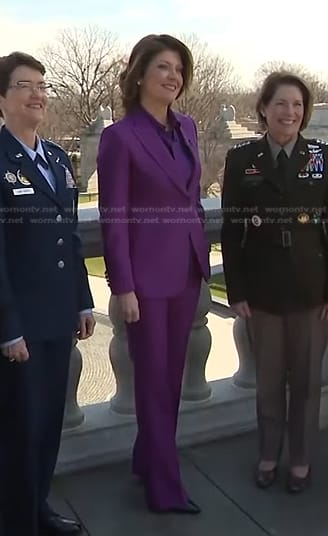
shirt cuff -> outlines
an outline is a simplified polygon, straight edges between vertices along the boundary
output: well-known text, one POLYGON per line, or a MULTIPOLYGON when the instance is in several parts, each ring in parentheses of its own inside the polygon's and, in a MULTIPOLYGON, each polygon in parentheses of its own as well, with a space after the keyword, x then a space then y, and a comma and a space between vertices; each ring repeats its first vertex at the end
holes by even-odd
POLYGON ((22 340, 23 340, 23 336, 21 336, 19 337, 14 339, 0 344, 0 348, 5 348, 10 346, 22 340))
POLYGON ((80 316, 81 315, 88 314, 92 314, 92 309, 84 309, 86 310, 79 311, 80 316))

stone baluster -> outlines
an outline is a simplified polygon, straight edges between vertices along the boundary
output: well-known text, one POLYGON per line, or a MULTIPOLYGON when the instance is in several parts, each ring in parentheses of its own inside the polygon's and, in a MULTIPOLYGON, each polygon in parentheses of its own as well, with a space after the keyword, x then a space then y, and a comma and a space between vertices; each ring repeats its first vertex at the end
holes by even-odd
POLYGON ((182 399, 188 401, 197 401, 206 400, 211 394, 211 389, 205 378, 205 369, 211 346, 212 339, 210 331, 207 325, 208 321, 207 316, 211 306, 211 296, 209 286, 203 280, 198 304, 188 346, 182 393, 182 399))
POLYGON ((238 317, 234 320, 233 329, 233 335, 239 359, 239 370, 234 374, 233 379, 234 383, 239 387, 248 388, 256 388, 255 358, 252 352, 250 338, 245 319, 238 317))
POLYGON ((119 310, 117 297, 111 295, 109 303, 109 316, 113 329, 113 336, 110 343, 109 354, 111 363, 116 380, 116 392, 111 401, 111 408, 118 413, 127 415, 135 413, 134 392, 133 365, 129 355, 128 345, 125 324, 121 317, 119 310))
MULTIPOLYGON (((210 395, 210 388, 205 378, 205 368, 211 345, 211 335, 207 325, 207 320, 206 316, 209 310, 211 301, 209 289, 207 284, 203 283, 201 290, 200 297, 188 347, 186 368, 184 377, 183 392, 182 396, 184 400, 202 400, 207 399, 210 395)), ((117 388, 116 393, 111 400, 111 408, 118 413, 127 415, 135 413, 134 398, 133 365, 129 355, 125 325, 119 314, 117 298, 115 296, 111 296, 109 304, 109 315, 111 323, 113 327, 113 336, 110 344, 109 355, 116 381, 117 388)))
POLYGON ((66 401, 63 426, 64 430, 74 428, 83 423, 84 419, 84 415, 77 402, 77 392, 82 370, 82 356, 77 344, 77 339, 74 339, 73 342, 70 362, 69 375, 67 387, 66 401))

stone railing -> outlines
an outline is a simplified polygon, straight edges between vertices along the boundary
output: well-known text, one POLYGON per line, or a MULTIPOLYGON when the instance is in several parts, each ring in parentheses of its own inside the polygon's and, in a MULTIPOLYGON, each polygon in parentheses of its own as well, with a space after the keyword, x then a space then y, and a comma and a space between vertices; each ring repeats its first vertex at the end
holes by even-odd
MULTIPOLYGON (((184 445, 197 443, 253 429, 256 423, 255 414, 255 366, 245 322, 239 318, 235 319, 233 327, 233 335, 239 359, 239 368, 233 378, 207 382, 205 376, 205 369, 211 346, 213 336, 220 337, 219 333, 210 333, 207 324, 207 315, 210 309, 218 307, 212 303, 208 285, 204 281, 202 288, 189 343, 184 378, 178 436, 179 444, 184 445)), ((134 408, 133 372, 128 350, 125 327, 118 313, 116 298, 111 296, 109 304, 109 318, 114 331, 109 348, 109 356, 116 381, 116 392, 110 401, 79 408, 77 401, 77 392, 82 366, 82 357, 75 340, 72 351, 63 436, 57 471, 62 472, 105 463, 112 460, 123 459, 130 454, 136 428, 134 408)), ((85 257, 97 257, 102 255, 101 238, 98 220, 98 212, 96 208, 81 208, 80 213, 80 231, 85 257)), ((205 229, 210 244, 220 242, 221 216, 218 199, 207 199, 203 201, 206 216, 205 229)), ((322 422, 326 423, 328 412, 328 399, 325 386, 328 382, 328 365, 325 357, 323 371, 323 389, 322 422)))

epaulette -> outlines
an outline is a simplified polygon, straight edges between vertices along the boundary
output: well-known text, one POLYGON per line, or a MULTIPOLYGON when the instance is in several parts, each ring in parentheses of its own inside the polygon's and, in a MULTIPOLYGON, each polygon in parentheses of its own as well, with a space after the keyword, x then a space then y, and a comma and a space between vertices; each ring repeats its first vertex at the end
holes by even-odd
POLYGON ((48 146, 52 147, 54 149, 62 151, 60 152, 65 152, 63 148, 58 144, 51 140, 47 139, 42 139, 43 142, 48 146))
POLYGON ((236 149, 246 146, 250 145, 252 141, 253 140, 249 140, 242 142, 234 145, 232 148, 233 150, 236 149))
POLYGON ((318 143, 324 145, 328 145, 328 141, 321 139, 317 139, 315 140, 317 144, 318 143))

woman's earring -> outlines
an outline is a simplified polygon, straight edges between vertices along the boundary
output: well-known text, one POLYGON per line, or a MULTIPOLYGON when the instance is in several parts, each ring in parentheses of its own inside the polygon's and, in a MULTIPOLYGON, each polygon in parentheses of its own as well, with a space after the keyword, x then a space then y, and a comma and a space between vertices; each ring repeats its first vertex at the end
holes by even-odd
POLYGON ((138 87, 139 86, 141 85, 141 81, 139 79, 137 82, 138 87))

